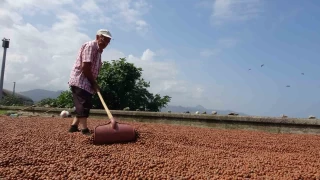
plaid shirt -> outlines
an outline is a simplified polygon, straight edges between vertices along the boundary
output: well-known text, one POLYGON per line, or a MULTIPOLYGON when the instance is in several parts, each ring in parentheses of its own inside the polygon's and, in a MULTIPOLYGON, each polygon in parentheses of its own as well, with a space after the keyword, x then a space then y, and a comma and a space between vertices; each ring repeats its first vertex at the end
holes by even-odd
POLYGON ((96 93, 95 92, 93 88, 91 86, 90 81, 86 78, 81 69, 81 66, 82 62, 91 62, 91 71, 93 74, 94 79, 96 79, 99 73, 102 64, 101 59, 101 53, 103 52, 99 52, 99 47, 96 40, 92 40, 82 45, 79 51, 78 56, 74 65, 71 72, 69 82, 68 81, 69 86, 76 86, 85 90, 92 94, 96 93))

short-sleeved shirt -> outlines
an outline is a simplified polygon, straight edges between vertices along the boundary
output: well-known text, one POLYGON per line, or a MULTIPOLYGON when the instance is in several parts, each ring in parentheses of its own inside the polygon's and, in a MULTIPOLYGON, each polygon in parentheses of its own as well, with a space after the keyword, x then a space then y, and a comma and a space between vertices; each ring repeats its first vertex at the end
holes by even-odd
POLYGON ((93 74, 93 78, 96 79, 99 73, 102 64, 101 59, 101 52, 100 52, 98 44, 96 40, 92 40, 94 41, 90 41, 83 44, 80 49, 75 63, 70 74, 70 78, 68 82, 69 86, 76 86, 89 92, 89 93, 94 94, 95 92, 91 85, 90 81, 87 79, 81 69, 82 63, 83 62, 91 62, 91 71, 93 74))

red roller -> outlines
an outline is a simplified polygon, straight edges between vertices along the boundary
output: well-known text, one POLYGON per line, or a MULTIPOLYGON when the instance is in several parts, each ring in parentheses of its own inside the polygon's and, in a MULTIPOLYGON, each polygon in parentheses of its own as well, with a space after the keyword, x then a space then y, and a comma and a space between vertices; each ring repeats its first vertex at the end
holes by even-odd
POLYGON ((93 139, 93 144, 102 144, 121 143, 135 141, 138 135, 137 131, 131 126, 129 124, 121 123, 117 122, 113 117, 110 111, 104 101, 99 91, 98 90, 98 95, 107 113, 110 120, 107 124, 99 125, 94 128, 93 139))
POLYGON ((131 125, 117 122, 116 127, 117 128, 112 128, 110 121, 109 123, 101 125, 96 126, 94 129, 93 140, 93 144, 103 144, 122 143, 134 141, 137 139, 137 135, 136 131, 131 125))

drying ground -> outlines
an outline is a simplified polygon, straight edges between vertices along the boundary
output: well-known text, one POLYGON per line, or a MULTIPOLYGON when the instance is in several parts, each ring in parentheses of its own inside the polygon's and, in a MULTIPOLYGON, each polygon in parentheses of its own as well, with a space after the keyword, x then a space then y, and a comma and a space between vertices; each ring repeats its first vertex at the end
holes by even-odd
MULTIPOLYGON (((91 144, 90 137, 77 133, 67 133, 72 118, 66 118, 24 117, 12 118, 5 116, 0 116, 0 148, 0 179, 127 179, 252 179, 320 179, 320 135, 294 134, 275 134, 264 132, 237 130, 228 130, 198 127, 132 122, 126 122, 136 128, 140 134, 140 138, 135 142, 124 144, 101 145, 99 146, 91 144)), ((106 121, 90 118, 88 124, 91 129, 97 125, 106 123, 106 121)))

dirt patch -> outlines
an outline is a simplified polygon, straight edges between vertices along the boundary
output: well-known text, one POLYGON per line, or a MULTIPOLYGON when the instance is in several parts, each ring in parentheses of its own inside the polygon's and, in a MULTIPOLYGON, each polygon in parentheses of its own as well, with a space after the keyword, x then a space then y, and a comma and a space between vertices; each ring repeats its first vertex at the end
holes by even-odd
MULTIPOLYGON (((74 179, 132 179, 136 178, 147 179, 223 179, 228 178, 237 179, 270 179, 320 179, 320 135, 296 134, 275 134, 264 132, 237 130, 230 130, 163 124, 156 124, 137 122, 126 122, 136 127, 141 137, 135 143, 96 146, 90 143, 90 138, 79 133, 67 133, 72 118, 28 117, 11 118, 6 116, 0 116, 0 125, 2 129, 0 133, 0 178, 9 179, 74 179)), ((107 122, 96 119, 89 119, 88 124, 92 130, 94 126, 107 122)))

